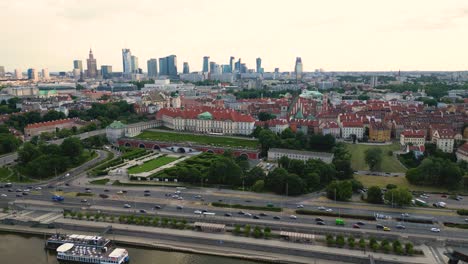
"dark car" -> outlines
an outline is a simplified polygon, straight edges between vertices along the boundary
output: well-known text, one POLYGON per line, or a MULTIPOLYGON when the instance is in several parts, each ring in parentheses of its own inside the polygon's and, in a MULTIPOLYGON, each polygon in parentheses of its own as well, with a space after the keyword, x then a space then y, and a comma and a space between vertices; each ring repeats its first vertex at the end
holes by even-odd
POLYGON ((110 197, 106 194, 100 194, 99 196, 102 198, 107 198, 110 197))
POLYGON ((151 194, 149 193, 144 193, 145 198, 146 197, 151 196, 151 194))
POLYGON ((366 225, 365 224, 364 222, 360 221, 359 221, 355 224, 362 226, 366 225))
POLYGON ((155 209, 159 210, 159 209, 163 208, 161 206, 157 205, 155 205, 154 208, 155 209))
POLYGON ((315 217, 315 221, 319 222, 323 222, 325 221, 321 218, 317 217, 316 219, 315 217))
POLYGON ((360 229, 361 228, 360 225, 356 224, 353 224, 353 228, 360 229))
POLYGON ((149 193, 151 191, 147 190, 144 190, 144 193, 149 193))
POLYGON ((139 212, 142 213, 147 213, 147 211, 143 209, 140 209, 139 212))
POLYGON ((316 224, 319 225, 325 225, 325 222, 321 221, 317 221, 316 224))
POLYGON ((260 217, 256 215, 255 216, 254 214, 253 219, 260 219, 260 217))
POLYGON ((273 219, 278 220, 282 219, 278 216, 274 216, 273 219))
POLYGON ((260 213, 259 215, 264 217, 268 215, 264 213, 260 213))
POLYGON ((13 190, 12 189, 8 189, 8 192, 13 192, 13 190))
POLYGON ((109 190, 107 189, 105 189, 104 192, 109 192, 109 190))
POLYGON ((28 196, 28 192, 23 192, 22 194, 26 196, 27 194, 28 196))
POLYGON ((378 229, 384 229, 384 226, 380 224, 377 224, 376 227, 378 229))
POLYGON ((239 211, 238 213, 239 215, 243 215, 246 214, 242 211, 239 211))
POLYGON ((233 216, 232 215, 231 213, 225 213, 224 216, 229 217, 233 216))
POLYGON ((16 197, 22 197, 22 194, 18 194, 20 193, 16 194, 16 197))

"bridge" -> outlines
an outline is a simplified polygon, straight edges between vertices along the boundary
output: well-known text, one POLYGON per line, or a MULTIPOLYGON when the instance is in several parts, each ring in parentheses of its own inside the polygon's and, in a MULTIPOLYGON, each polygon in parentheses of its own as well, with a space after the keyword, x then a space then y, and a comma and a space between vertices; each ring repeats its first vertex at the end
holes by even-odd
POLYGON ((137 148, 143 148, 153 150, 160 151, 164 149, 178 153, 206 152, 209 152, 217 154, 223 154, 226 149, 230 149, 235 157, 244 156, 251 160, 258 160, 260 152, 256 149, 230 148, 226 148, 207 145, 196 145, 188 143, 174 142, 166 142, 160 141, 139 139, 129 138, 120 138, 117 143, 120 146, 132 147, 137 148))

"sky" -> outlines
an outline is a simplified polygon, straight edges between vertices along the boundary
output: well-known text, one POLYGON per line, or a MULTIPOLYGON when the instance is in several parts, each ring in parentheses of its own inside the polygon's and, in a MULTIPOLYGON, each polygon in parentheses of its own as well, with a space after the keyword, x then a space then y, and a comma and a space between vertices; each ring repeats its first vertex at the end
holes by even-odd
POLYGON ((177 55, 179 71, 184 61, 189 62, 191 71, 200 71, 202 67, 202 56, 208 56, 219 64, 227 64, 230 56, 240 57, 251 68, 255 68, 255 59, 260 56, 266 72, 278 67, 283 71, 293 71, 295 58, 301 56, 305 72, 321 68, 327 71, 383 71, 412 70, 468 70, 468 0, 462 0, 230 0, 16 0, 12 1, 2 0, 0 4, 0 15, 2 22, 0 29, 0 65, 5 66, 6 70, 34 68, 47 68, 51 71, 72 71, 73 59, 82 59, 84 64, 91 47, 99 65, 112 65, 114 71, 122 71, 121 48, 128 48, 138 57, 140 66, 146 72, 146 59, 163 57, 172 54, 177 55))

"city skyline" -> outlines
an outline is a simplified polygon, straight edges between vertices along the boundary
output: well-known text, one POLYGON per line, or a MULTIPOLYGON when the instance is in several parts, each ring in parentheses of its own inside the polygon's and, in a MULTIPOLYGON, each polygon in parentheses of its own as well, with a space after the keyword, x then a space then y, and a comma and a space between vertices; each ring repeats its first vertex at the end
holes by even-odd
POLYGON ((203 55, 220 64, 229 64, 229 56, 241 58, 251 69, 255 69, 256 58, 262 58, 262 66, 268 73, 279 67, 281 71, 294 71, 294 58, 301 57, 304 62, 304 73, 320 68, 331 71, 458 70, 468 70, 468 53, 463 52, 468 43, 464 28, 468 27, 468 4, 464 1, 452 1, 448 2, 415 0, 410 2, 399 0, 376 3, 370 0, 346 1, 314 1, 296 0, 287 5, 268 5, 268 12, 264 12, 266 1, 252 1, 240 0, 234 5, 205 0, 195 2, 182 0, 167 2, 140 1, 136 3, 121 1, 96 1, 21 0, 0 3, 0 15, 16 27, 1 27, 0 34, 8 38, 0 51, 1 65, 10 72, 17 68, 48 68, 50 72, 71 70, 70 61, 77 59, 86 61, 86 50, 92 49, 100 65, 112 65, 115 71, 122 71, 121 52, 123 48, 129 48, 137 54, 140 61, 167 56, 173 54, 180 58, 178 68, 182 70, 182 61, 189 62, 193 71, 201 71, 203 55), (161 24, 168 19, 175 22, 152 33, 151 25, 161 24), (35 21, 35 28, 24 21, 35 21), (216 19, 223 23, 210 23, 216 19), (124 13, 129 19, 121 19, 124 13), (48 30, 34 30, 41 27, 48 30))

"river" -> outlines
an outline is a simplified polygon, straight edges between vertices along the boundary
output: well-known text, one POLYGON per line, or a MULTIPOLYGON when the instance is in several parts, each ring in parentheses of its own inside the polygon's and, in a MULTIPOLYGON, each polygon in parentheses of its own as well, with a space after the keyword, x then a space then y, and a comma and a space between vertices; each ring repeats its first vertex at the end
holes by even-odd
MULTIPOLYGON (((27 236, 5 233, 0 233, 0 264, 57 264, 56 256, 53 252, 44 250, 44 239, 36 236, 27 236)), ((255 264, 255 262, 212 256, 211 256, 154 250, 138 248, 132 248, 127 246, 124 248, 128 249, 132 264, 217 264, 221 263, 226 264, 255 264)))

